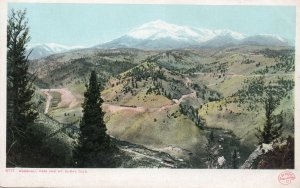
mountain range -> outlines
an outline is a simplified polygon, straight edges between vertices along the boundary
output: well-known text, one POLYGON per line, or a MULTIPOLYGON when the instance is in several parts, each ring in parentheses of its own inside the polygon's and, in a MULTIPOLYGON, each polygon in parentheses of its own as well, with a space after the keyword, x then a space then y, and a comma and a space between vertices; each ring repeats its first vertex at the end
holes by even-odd
POLYGON ((223 47, 234 45, 255 45, 278 46, 285 46, 289 45, 287 40, 279 36, 270 34, 261 34, 250 36, 245 35, 245 34, 225 29, 214 30, 175 25, 160 20, 156 20, 145 24, 130 31, 124 35, 118 38, 106 43, 95 46, 98 48, 128 48, 151 49, 169 49, 192 48, 200 48, 223 47))
MULTIPOLYGON (((114 49, 115 48, 133 48, 153 50, 178 49, 187 48, 208 48, 225 47, 237 45, 250 45, 273 46, 286 46, 290 45, 288 40, 276 35, 270 34, 258 34, 249 36, 245 34, 226 29, 211 30, 186 26, 181 26, 165 22, 160 20, 157 20, 146 23, 111 41, 93 46, 92 48, 114 49)), ((28 47, 28 51, 32 51, 28 59, 35 59, 47 56, 53 54, 66 52, 72 50, 84 48, 83 46, 67 46, 59 44, 49 43, 51 44, 37 44, 28 47)))
POLYGON ((52 43, 46 43, 42 44, 40 43, 36 43, 38 44, 28 45, 27 47, 27 51, 29 55, 28 58, 32 60, 48 56, 54 54, 61 53, 73 50, 85 48, 84 46, 68 46, 60 44, 52 43))

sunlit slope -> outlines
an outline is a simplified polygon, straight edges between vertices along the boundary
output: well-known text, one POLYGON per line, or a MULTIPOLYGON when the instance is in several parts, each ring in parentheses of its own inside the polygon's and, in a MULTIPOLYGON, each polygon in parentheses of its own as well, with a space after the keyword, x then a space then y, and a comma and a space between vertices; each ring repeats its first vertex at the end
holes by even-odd
POLYGON ((150 147, 162 149, 171 146, 179 147, 186 150, 195 151, 199 148, 203 148, 206 143, 206 139, 202 130, 197 127, 189 118, 181 114, 177 105, 170 108, 162 110, 156 110, 146 109, 141 111, 134 108, 117 111, 111 113, 109 108, 104 108, 107 113, 105 119, 107 123, 108 133, 117 138, 131 142, 144 145, 150 147))
MULTIPOLYGON (((257 143, 256 128, 263 126, 264 121, 264 112, 263 99, 267 90, 280 97, 278 106, 273 115, 283 113, 284 129, 283 135, 293 134, 293 116, 294 112, 293 89, 294 75, 293 48, 284 49, 279 47, 268 49, 262 46, 238 46, 233 48, 193 49, 150 51, 145 51, 130 49, 94 50, 84 55, 68 54, 37 61, 38 71, 42 69, 39 81, 47 83, 51 87, 69 90, 82 104, 85 88, 86 78, 91 69, 95 69, 99 76, 103 90, 101 94, 104 101, 103 109, 106 114, 105 119, 109 134, 119 139, 153 148, 164 150, 173 146, 199 154, 205 154, 204 146, 211 128, 220 128, 219 132, 232 132, 245 145, 253 148, 257 143), (45 61, 56 67, 47 71, 45 61)), ((66 123, 80 118, 80 106, 60 106, 58 101, 50 109, 49 114, 58 120, 66 123), (70 118, 68 113, 73 114, 70 118)))

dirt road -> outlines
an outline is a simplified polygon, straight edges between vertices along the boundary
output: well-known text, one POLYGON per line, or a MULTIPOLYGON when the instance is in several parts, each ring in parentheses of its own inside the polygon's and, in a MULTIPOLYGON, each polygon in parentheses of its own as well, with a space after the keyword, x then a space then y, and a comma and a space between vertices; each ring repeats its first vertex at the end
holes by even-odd
MULTIPOLYGON (((185 77, 185 85, 190 89, 191 93, 183 95, 182 95, 180 99, 173 99, 174 103, 172 104, 165 105, 158 108, 135 107, 126 106, 104 103, 102 107, 112 113, 114 113, 119 112, 124 110, 128 111, 132 111, 138 113, 148 112, 161 111, 177 106, 181 104, 183 100, 189 97, 196 97, 196 91, 190 87, 190 86, 192 82, 188 77, 185 77)), ((58 107, 65 108, 72 108, 78 105, 80 105, 81 102, 79 98, 77 97, 70 91, 66 88, 56 89, 51 88, 53 89, 44 89, 40 90, 47 96, 47 99, 44 113, 46 114, 50 111, 49 110, 53 97, 50 92, 57 92, 61 94, 61 100, 58 105, 58 107)))
POLYGON ((138 107, 133 107, 123 106, 112 104, 105 103, 102 105, 104 108, 105 109, 112 113, 114 113, 119 112, 124 110, 129 111, 135 112, 138 113, 149 112, 162 111, 173 107, 176 106, 180 105, 180 104, 185 98, 192 97, 196 97, 196 93, 194 90, 192 93, 184 95, 182 95, 180 99, 173 99, 174 103, 172 104, 165 105, 158 108, 154 108, 138 107))
POLYGON ((52 97, 51 92, 56 92, 60 93, 61 97, 61 101, 58 103, 58 107, 63 108, 72 108, 77 106, 80 105, 81 102, 79 98, 75 97, 75 95, 73 95, 73 93, 66 88, 63 88, 59 89, 42 89, 41 91, 46 95, 47 99, 44 113, 46 114, 50 111, 49 110, 51 103, 52 98, 53 100, 53 95, 52 97))
POLYGON ((42 90, 45 95, 46 95, 47 99, 45 107, 44 114, 47 114, 48 113, 52 98, 53 98, 51 94, 50 95, 49 90, 42 90))
POLYGON ((121 112, 119 111, 127 110, 139 113, 146 112, 162 111, 173 107, 181 104, 183 100, 189 97, 196 97, 196 91, 192 88, 190 87, 192 82, 188 77, 185 77, 185 81, 184 82, 186 86, 187 87, 188 87, 191 92, 192 93, 186 94, 181 96, 180 99, 172 99, 174 103, 172 104, 165 105, 158 108, 154 108, 138 107, 130 107, 117 105, 105 103, 104 102, 103 107, 112 113, 121 112))

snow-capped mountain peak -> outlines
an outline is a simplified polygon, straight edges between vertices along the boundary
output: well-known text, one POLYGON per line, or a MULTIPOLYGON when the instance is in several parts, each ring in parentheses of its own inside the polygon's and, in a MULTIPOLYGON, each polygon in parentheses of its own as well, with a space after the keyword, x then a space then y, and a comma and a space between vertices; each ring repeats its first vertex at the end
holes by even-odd
POLYGON ((60 44, 54 43, 37 43, 35 44, 29 44, 27 47, 27 49, 31 49, 39 47, 42 47, 52 52, 59 53, 63 51, 66 51, 74 49, 86 48, 83 46, 78 45, 76 46, 68 46, 60 44))
POLYGON ((54 43, 38 43, 34 44, 29 44, 27 47, 27 51, 32 53, 29 55, 29 59, 36 59, 54 54, 66 52, 72 50, 86 48, 83 46, 68 46, 60 44, 54 43))
POLYGON ((248 36, 242 33, 240 33, 226 29, 222 29, 220 30, 215 30, 216 35, 219 36, 217 35, 222 36, 230 36, 235 39, 237 40, 241 40, 247 37, 248 36))
POLYGON ((186 40, 186 37, 189 36, 197 37, 198 33, 191 29, 191 28, 183 26, 179 26, 165 22, 160 20, 156 20, 156 21, 149 22, 127 33, 127 35, 136 39, 146 39, 155 40, 163 38, 169 38, 177 40, 186 40))
POLYGON ((95 46, 102 48, 130 48, 153 49, 169 49, 182 48, 205 47, 222 47, 226 46, 243 44, 246 45, 261 45, 274 46, 288 45, 282 37, 274 35, 266 34, 258 36, 248 36, 245 34, 227 29, 216 29, 216 30, 194 27, 171 24, 161 20, 157 20, 155 21, 151 21, 133 29, 127 33, 120 37, 109 42, 95 46))
POLYGON ((187 26, 181 26, 173 24, 168 23, 161 20, 158 20, 146 23, 139 27, 132 30, 128 33, 126 35, 132 38, 146 40, 144 39, 156 40, 164 38, 168 38, 180 41, 180 40, 185 41, 191 40, 199 42, 205 42, 217 36, 221 36, 230 35, 234 38, 239 40, 244 38, 246 37, 243 33, 234 32, 230 30, 212 30, 200 28, 191 27, 187 26))

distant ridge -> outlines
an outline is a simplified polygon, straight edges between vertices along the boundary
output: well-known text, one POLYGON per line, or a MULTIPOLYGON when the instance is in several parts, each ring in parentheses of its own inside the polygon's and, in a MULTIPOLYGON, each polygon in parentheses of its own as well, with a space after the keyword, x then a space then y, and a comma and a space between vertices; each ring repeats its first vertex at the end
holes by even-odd
MULTIPOLYGON (((288 40, 276 35, 270 34, 261 34, 249 36, 241 33, 226 29, 213 30, 197 28, 186 26, 181 26, 165 22, 161 20, 157 20, 146 23, 111 41, 97 45, 91 48, 115 49, 120 48, 134 48, 148 50, 165 50, 172 49, 195 48, 210 48, 225 47, 239 45, 257 45, 274 47, 275 46, 289 46, 292 42, 289 43, 288 40)), ((34 44, 27 47, 27 52, 31 52, 29 59, 39 59, 54 54, 67 52, 73 50, 87 48, 83 46, 69 46, 53 43, 47 43, 43 44, 37 43, 39 44, 34 44)))
POLYGON ((31 60, 40 58, 48 56, 54 54, 66 52, 72 50, 81 49, 86 47, 82 46, 68 46, 60 44, 52 43, 48 43, 42 44, 38 43, 38 44, 29 45, 27 48, 27 53, 31 52, 29 56, 29 60, 30 58, 31 60))
POLYGON ((270 34, 261 34, 253 36, 248 36, 242 33, 240 33, 226 29, 213 30, 197 28, 186 26, 181 26, 173 24, 168 23, 160 20, 150 22, 146 23, 134 29, 118 38, 106 43, 98 45, 94 47, 101 48, 129 48, 152 49, 175 49, 182 48, 205 47, 222 47, 226 46, 243 44, 248 45, 255 45, 278 46, 288 46, 289 44, 287 40, 279 36, 270 34))

